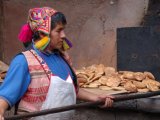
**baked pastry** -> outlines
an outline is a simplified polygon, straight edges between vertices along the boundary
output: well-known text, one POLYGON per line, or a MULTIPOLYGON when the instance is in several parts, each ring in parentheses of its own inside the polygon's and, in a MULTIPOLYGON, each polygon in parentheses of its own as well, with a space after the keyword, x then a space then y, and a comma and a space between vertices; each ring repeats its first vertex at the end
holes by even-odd
POLYGON ((99 89, 104 90, 112 90, 112 88, 107 86, 99 86, 99 89))
POLYGON ((107 77, 106 76, 103 76, 98 80, 102 85, 106 85, 107 79, 107 77))
POLYGON ((138 81, 132 81, 135 86, 139 89, 141 89, 146 88, 146 84, 143 83, 138 81))
POLYGON ((87 79, 85 78, 77 77, 78 82, 81 83, 86 83, 87 81, 87 79))
POLYGON ((153 83, 149 83, 148 82, 147 87, 150 91, 158 91, 159 89, 157 85, 156 87, 153 83))
POLYGON ((142 88, 144 89, 138 89, 138 92, 144 92, 142 93, 147 92, 151 91, 147 88, 142 88))
POLYGON ((95 71, 96 74, 103 75, 104 73, 104 68, 105 68, 103 64, 99 64, 101 65, 98 65, 96 70, 95 71))
POLYGON ((121 79, 117 76, 113 77, 108 77, 106 83, 106 85, 111 87, 115 87, 119 86, 119 85, 121 81, 121 79))
POLYGON ((145 79, 141 82, 144 83, 146 85, 151 83, 152 84, 158 87, 160 87, 160 83, 158 81, 150 79, 145 79))
POLYGON ((154 75, 150 72, 145 71, 144 74, 146 77, 151 79, 155 80, 155 79, 154 75))
POLYGON ((105 72, 105 76, 109 77, 116 73, 116 72, 115 68, 111 67, 105 67, 104 72, 105 72))
POLYGON ((113 90, 120 91, 125 90, 125 88, 120 86, 116 87, 112 87, 113 90))
POLYGON ((134 77, 137 81, 141 81, 147 77, 141 72, 136 72, 134 73, 134 77))
POLYGON ((128 79, 133 79, 131 80, 135 79, 134 74, 134 72, 126 71, 128 72, 124 72, 123 74, 123 78, 128 79))
POLYGON ((124 88, 128 91, 133 92, 137 92, 137 87, 130 81, 128 81, 128 83, 127 81, 125 85, 124 83, 124 88))

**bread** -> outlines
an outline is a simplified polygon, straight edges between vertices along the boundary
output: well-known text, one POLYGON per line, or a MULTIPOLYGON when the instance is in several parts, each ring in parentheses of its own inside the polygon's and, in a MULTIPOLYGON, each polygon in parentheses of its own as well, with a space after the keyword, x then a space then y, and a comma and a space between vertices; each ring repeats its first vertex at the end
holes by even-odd
POLYGON ((119 85, 121 81, 121 79, 117 76, 118 77, 114 76, 116 77, 108 77, 106 83, 106 85, 111 87, 115 87, 119 86, 119 85))
POLYGON ((128 81, 125 85, 124 83, 124 88, 128 91, 133 92, 137 92, 137 87, 130 81, 128 81))
POLYGON ((138 89, 138 92, 143 92, 141 93, 145 92, 149 92, 149 89, 148 88, 144 88, 142 89, 138 89))
POLYGON ((107 67, 104 69, 105 75, 106 76, 108 77, 111 76, 114 74, 115 74, 116 71, 115 68, 111 67, 107 67))
POLYGON ((146 86, 144 83, 136 81, 133 81, 133 83, 138 89, 142 89, 147 87, 146 86))
POLYGON ((134 73, 134 77, 137 81, 141 81, 145 79, 147 77, 141 72, 136 72, 134 73))
POLYGON ((150 72, 145 71, 144 74, 147 78, 151 78, 149 79, 155 80, 155 79, 154 75, 150 72))
POLYGON ((112 88, 107 86, 99 86, 99 89, 104 90, 112 90, 112 88))
POLYGON ((134 74, 133 72, 127 71, 129 72, 124 72, 123 74, 123 78, 128 79, 135 79, 134 74))

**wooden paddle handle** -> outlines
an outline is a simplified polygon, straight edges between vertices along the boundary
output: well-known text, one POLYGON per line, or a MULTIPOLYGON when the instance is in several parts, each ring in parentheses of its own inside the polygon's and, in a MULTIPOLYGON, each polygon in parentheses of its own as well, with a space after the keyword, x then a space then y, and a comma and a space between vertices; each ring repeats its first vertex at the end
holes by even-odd
MULTIPOLYGON (((17 120, 19 119, 32 117, 44 115, 54 113, 62 112, 75 109, 86 107, 93 106, 95 106, 103 104, 105 102, 99 101, 95 102, 86 102, 78 104, 77 104, 66 106, 56 108, 48 109, 40 111, 28 113, 21 115, 16 115, 4 118, 6 119, 4 120, 17 120)), ((153 96, 160 95, 160 91, 155 91, 155 92, 139 93, 138 94, 136 93, 129 94, 119 95, 115 95, 114 102, 129 100, 143 98, 151 97, 153 96)))

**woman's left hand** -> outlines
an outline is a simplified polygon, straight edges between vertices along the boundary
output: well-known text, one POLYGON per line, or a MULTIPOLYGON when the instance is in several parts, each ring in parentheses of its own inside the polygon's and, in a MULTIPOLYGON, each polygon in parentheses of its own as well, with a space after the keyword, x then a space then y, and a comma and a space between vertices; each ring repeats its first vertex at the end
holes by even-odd
POLYGON ((114 96, 106 95, 102 94, 104 95, 98 95, 91 92, 85 90, 81 88, 79 88, 78 96, 77 94, 78 99, 86 101, 96 102, 97 101, 103 101, 104 103, 104 105, 99 106, 102 108, 108 107, 112 107, 113 105, 113 101, 115 97, 114 96))
POLYGON ((104 105, 100 106, 101 108, 112 107, 113 105, 114 100, 113 102, 114 97, 113 96, 105 95, 101 95, 97 97, 99 98, 98 99, 101 101, 104 101, 104 105))

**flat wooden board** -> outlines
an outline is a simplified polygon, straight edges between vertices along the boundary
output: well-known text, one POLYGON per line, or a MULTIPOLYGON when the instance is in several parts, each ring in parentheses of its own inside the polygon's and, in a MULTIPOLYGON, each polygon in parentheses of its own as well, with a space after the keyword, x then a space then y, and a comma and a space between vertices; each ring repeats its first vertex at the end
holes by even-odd
POLYGON ((111 95, 115 94, 128 93, 128 91, 124 90, 119 91, 111 90, 101 90, 97 88, 81 88, 83 89, 90 92, 100 95, 101 94, 106 94, 111 95))

